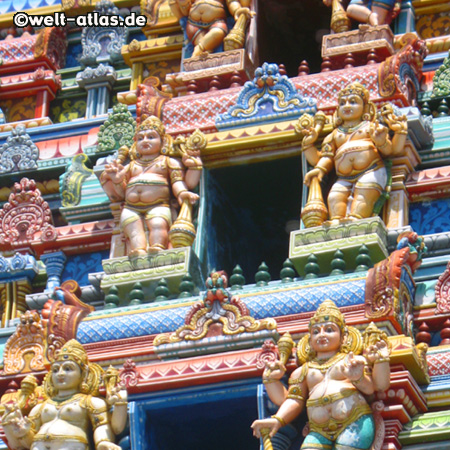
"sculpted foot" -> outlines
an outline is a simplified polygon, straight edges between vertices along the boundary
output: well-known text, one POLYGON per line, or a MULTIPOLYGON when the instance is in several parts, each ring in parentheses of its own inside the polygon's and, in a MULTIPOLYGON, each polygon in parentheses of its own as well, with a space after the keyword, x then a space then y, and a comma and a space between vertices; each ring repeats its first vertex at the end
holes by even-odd
POLYGON ((135 249, 129 252, 129 258, 136 258, 142 256, 146 256, 147 254, 146 250, 144 249, 138 248, 140 249, 135 249))

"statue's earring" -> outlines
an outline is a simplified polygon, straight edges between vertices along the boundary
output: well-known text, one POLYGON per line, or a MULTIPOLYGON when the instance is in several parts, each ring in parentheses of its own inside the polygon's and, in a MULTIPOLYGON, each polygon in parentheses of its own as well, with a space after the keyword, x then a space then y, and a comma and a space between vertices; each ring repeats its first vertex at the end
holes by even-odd
POLYGON ((351 343, 349 337, 348 329, 346 327, 343 334, 341 349, 341 352, 345 353, 349 353, 350 351, 351 343))
POLYGON ((85 369, 85 373, 84 380, 82 381, 80 389, 82 393, 88 393, 90 389, 90 387, 88 383, 89 377, 89 369, 87 366, 85 369))

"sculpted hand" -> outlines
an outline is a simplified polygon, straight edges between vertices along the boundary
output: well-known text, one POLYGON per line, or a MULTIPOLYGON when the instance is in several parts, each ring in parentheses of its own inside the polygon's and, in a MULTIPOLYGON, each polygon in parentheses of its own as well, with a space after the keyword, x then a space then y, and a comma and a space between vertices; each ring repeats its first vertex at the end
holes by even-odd
POLYGON ((200 196, 196 194, 189 191, 182 191, 178 196, 178 201, 180 205, 182 204, 184 200, 187 200, 189 203, 194 204, 198 201, 199 197, 200 196))
POLYGON ((106 164, 105 167, 105 171, 108 175, 109 178, 116 184, 120 183, 125 177, 126 173, 126 168, 115 160, 110 163, 111 164, 106 164))
POLYGON ((405 134, 407 133, 408 126, 407 125, 407 119, 405 115, 399 116, 396 115, 391 104, 387 103, 381 108, 380 112, 388 126, 395 133, 399 132, 405 134))
POLYGON ((345 359, 343 363, 342 370, 343 375, 347 377, 351 381, 355 381, 359 380, 363 376, 365 363, 365 358, 363 357, 354 355, 353 352, 350 352, 345 359))
POLYGON ((388 136, 388 128, 385 127, 377 123, 371 123, 370 125, 369 132, 372 139, 374 143, 377 147, 381 147, 386 143, 388 136))
POLYGON ((255 16, 257 14, 253 11, 252 11, 247 7, 241 7, 237 9, 234 15, 234 19, 237 21, 240 15, 244 15, 249 19, 255 16))
POLYGON ((313 169, 306 174, 304 178, 304 184, 308 186, 310 185, 311 181, 314 177, 317 177, 320 183, 320 180, 321 182, 323 178, 325 174, 325 173, 322 169, 318 168, 314 168, 316 169, 313 169))
POLYGON ((284 375, 286 371, 285 367, 280 361, 276 360, 277 361, 265 363, 267 364, 266 365, 263 374, 263 380, 280 380, 284 375))
POLYGON ((254 421, 251 427, 253 430, 253 435, 258 438, 262 437, 261 436, 261 430, 264 429, 270 429, 270 437, 273 437, 281 427, 281 423, 276 419, 270 418, 268 419, 258 420, 254 421))
POLYGON ((390 351, 388 346, 385 341, 381 340, 365 349, 363 353, 366 359, 372 364, 376 361, 380 359, 385 359, 390 357, 390 351))
POLYGON ((313 145, 317 140, 319 135, 315 127, 311 127, 311 128, 302 130, 301 133, 305 136, 302 141, 302 147, 305 147, 313 145))
POLYGON ((11 427, 14 434, 16 438, 21 438, 27 435, 31 428, 32 423, 27 417, 23 417, 22 412, 16 402, 11 404, 4 404, 5 409, 5 413, 2 418, 2 427, 11 427))
POLYGON ((117 385, 107 394, 106 399, 107 403, 112 406, 116 404, 116 402, 122 403, 127 402, 127 392, 122 386, 118 385, 117 385))

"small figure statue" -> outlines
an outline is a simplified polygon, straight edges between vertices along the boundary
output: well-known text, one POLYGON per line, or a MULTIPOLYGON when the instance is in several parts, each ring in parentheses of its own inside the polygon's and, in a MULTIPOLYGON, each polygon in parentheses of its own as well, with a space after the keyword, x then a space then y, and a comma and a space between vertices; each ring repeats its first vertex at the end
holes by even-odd
POLYGON ((397 16, 400 10, 400 1, 396 0, 351 0, 346 11, 348 17, 362 23, 366 23, 372 26, 385 25, 389 25, 393 19, 397 16))
POLYGON ((306 404, 309 423, 309 431, 302 445, 302 450, 333 450, 356 449, 365 450, 371 448, 375 435, 375 430, 372 410, 363 395, 370 395, 377 391, 387 391, 390 382, 389 349, 386 335, 373 324, 369 326, 367 331, 363 337, 354 327, 346 326, 343 315, 331 300, 326 300, 319 307, 309 324, 309 334, 302 338, 298 345, 297 352, 299 360, 302 365, 290 375, 288 391, 280 381, 286 370, 282 361, 268 362, 262 377, 269 397, 279 408, 278 412, 271 418, 253 421, 252 428, 256 437, 273 437, 281 427, 293 421, 302 411, 306 404), (364 346, 364 356, 355 354, 360 352, 364 346))
MULTIPOLYGON (((198 195, 190 191, 198 185, 203 165, 199 156, 200 151, 191 145, 186 145, 182 138, 176 141, 178 152, 170 135, 166 135, 164 125, 157 117, 151 116, 137 127, 134 144, 129 151, 126 147, 119 150, 119 158, 106 165, 100 179, 104 190, 112 201, 125 201, 120 218, 120 227, 127 240, 127 253, 130 258, 147 255, 147 251, 154 252, 167 249, 169 245, 169 232, 172 224, 171 195, 170 189, 180 205, 190 207, 200 199, 198 195), (131 160, 129 164, 123 165, 129 155, 131 160), (147 238, 146 227, 149 233, 147 238)), ((195 132, 192 141, 199 137, 205 137, 199 132, 195 132)), ((191 224, 192 229, 188 231, 195 236, 195 230, 191 224)))
POLYGON ((187 16, 186 34, 189 40, 194 46, 193 57, 212 52, 216 48, 223 42, 228 33, 228 27, 226 21, 227 16, 226 5, 229 11, 236 21, 236 25, 230 33, 235 35, 235 42, 230 44, 230 48, 225 48, 225 50, 233 48, 242 48, 244 43, 244 32, 247 21, 255 14, 250 9, 250 0, 169 0, 169 4, 174 15, 179 19, 187 16))
MULTIPOLYGON (((391 104, 384 105, 380 112, 384 125, 378 120, 376 107, 369 99, 369 91, 357 81, 340 91, 338 98, 339 103, 334 118, 335 129, 323 140, 321 152, 314 145, 325 122, 323 113, 317 113, 314 121, 315 125, 311 123, 302 132, 303 136, 302 147, 308 162, 315 167, 305 175, 304 182, 308 187, 313 182, 317 186, 325 175, 335 169, 337 178, 328 195, 328 211, 330 224, 335 225, 345 220, 349 221, 370 217, 378 213, 375 209, 376 204, 382 194, 386 195, 388 184, 388 176, 383 157, 394 156, 402 154, 407 136, 407 121, 405 116, 395 116, 391 104), (392 140, 389 135, 390 129, 393 133, 392 140)), ((304 217, 307 213, 308 205, 306 205, 301 217, 307 225, 304 217)), ((318 189, 313 188, 315 196, 318 189)), ((316 222, 312 226, 321 224, 316 222)))
POLYGON ((115 434, 121 433, 125 429, 127 418, 127 392, 117 384, 117 369, 109 368, 105 375, 106 399, 100 397, 98 391, 103 370, 97 364, 89 363, 85 349, 75 340, 70 340, 62 347, 44 380, 43 386, 46 399, 35 406, 25 418, 18 402, 3 404, 5 412, 2 418, 2 425, 10 448, 14 450, 87 450, 95 448, 95 450, 121 450, 121 447, 114 443, 115 434), (113 407, 112 414, 108 411, 113 407))

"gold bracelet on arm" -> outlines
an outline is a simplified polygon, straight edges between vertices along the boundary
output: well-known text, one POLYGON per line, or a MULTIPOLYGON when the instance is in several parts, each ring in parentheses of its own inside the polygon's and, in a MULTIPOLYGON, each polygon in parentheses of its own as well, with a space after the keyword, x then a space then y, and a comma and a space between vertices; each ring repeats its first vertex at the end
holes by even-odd
POLYGON ((287 425, 284 419, 276 415, 272 415, 271 418, 276 419, 281 425, 283 427, 287 425))
POLYGON ((390 361, 390 357, 385 357, 387 358, 381 358, 375 361, 374 360, 374 364, 382 363, 387 362, 389 363, 390 361))

